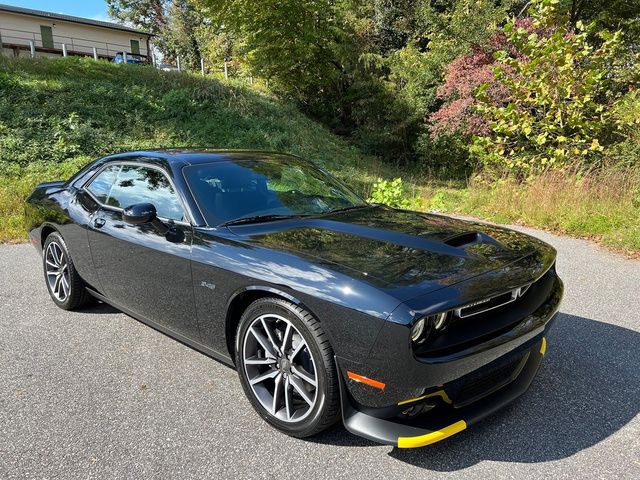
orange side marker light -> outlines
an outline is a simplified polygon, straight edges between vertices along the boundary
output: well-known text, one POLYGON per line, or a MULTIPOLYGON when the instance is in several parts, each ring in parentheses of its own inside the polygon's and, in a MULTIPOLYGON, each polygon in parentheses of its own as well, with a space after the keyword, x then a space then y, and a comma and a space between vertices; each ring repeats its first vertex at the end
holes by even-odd
POLYGON ((350 371, 347 371, 348 378, 357 382, 362 383, 381 390, 384 390, 386 386, 385 383, 363 376, 350 371))

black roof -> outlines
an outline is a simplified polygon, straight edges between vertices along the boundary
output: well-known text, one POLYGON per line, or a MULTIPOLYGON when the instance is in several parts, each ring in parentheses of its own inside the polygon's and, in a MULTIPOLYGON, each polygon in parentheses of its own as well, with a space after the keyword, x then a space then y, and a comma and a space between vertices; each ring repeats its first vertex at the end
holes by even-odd
POLYGON ((114 23, 62 14, 8 5, 4 4, 0 4, 0 11, 41 17, 50 19, 82 24, 124 31, 146 36, 154 36, 151 34, 141 30, 114 23))
POLYGON ((199 148, 188 149, 186 148, 170 148, 168 149, 156 149, 137 151, 124 152, 108 156, 109 159, 140 157, 144 157, 147 161, 153 159, 164 160, 170 163, 178 162, 189 165, 194 164, 212 163, 218 161, 241 160, 259 159, 266 160, 280 158, 284 156, 294 157, 296 156, 281 152, 254 150, 199 148))

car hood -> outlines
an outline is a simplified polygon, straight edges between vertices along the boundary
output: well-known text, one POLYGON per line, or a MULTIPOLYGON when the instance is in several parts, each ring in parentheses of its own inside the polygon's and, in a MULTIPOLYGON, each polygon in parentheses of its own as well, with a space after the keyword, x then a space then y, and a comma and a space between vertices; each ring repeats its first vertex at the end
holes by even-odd
POLYGON ((496 226, 438 215, 398 210, 382 206, 372 206, 318 217, 294 219, 260 224, 229 227, 233 233, 244 237, 244 241, 264 247, 311 257, 351 275, 385 289, 393 289, 396 295, 405 299, 415 295, 427 293, 506 266, 532 254, 554 257, 555 253, 552 247, 525 234, 496 226))

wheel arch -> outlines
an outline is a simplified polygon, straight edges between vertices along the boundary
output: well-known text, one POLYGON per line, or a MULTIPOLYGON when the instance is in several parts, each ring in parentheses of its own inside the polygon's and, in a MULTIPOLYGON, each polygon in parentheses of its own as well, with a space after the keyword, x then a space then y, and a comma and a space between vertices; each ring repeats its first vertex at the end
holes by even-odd
POLYGON ((40 234, 40 245, 41 249, 44 248, 44 243, 45 245, 46 240, 51 233, 60 233, 59 230, 52 225, 47 223, 42 226, 40 234))
POLYGON ((268 297, 277 298, 288 301, 303 308, 316 317, 302 301, 288 293, 276 288, 265 286, 247 286, 241 288, 232 295, 227 303, 225 325, 225 338, 228 352, 232 362, 235 357, 235 335, 240 318, 249 305, 259 299, 268 297))

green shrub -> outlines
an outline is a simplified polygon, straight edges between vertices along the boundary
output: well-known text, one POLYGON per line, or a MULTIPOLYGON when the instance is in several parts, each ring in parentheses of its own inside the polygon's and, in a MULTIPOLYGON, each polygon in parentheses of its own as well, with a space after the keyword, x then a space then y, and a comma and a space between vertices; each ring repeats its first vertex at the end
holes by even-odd
MULTIPOLYGON (((622 141, 610 147, 607 153, 607 159, 612 166, 621 167, 629 167, 640 166, 640 90, 634 90, 627 94, 619 103, 613 113, 613 119, 619 127, 619 131, 622 138, 622 141)), ((640 200, 640 190, 638 193, 640 200)))
POLYGON ((400 177, 391 180, 387 180, 380 178, 374 184, 372 190, 371 195, 368 201, 374 203, 379 203, 387 205, 391 207, 410 210, 419 210, 423 208, 423 204, 422 199, 418 196, 414 196, 408 195, 400 177))
POLYGON ((445 192, 441 191, 436 191, 431 198, 428 205, 429 210, 434 211, 441 211, 445 209, 447 205, 446 196, 445 192))

